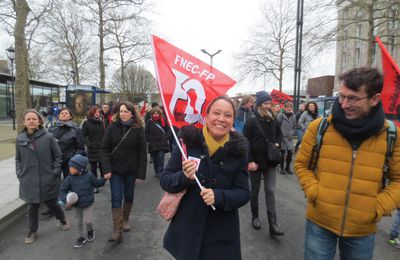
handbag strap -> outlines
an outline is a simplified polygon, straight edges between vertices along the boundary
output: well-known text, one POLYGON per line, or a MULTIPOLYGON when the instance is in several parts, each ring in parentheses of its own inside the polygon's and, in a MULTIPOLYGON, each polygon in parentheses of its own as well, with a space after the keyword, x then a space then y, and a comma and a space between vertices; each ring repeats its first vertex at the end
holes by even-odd
POLYGON ((266 136, 257 117, 255 118, 256 124, 262 135, 265 139, 267 142, 267 143, 271 142, 266 136))
POLYGON ((123 142, 126 138, 127 136, 130 132, 132 128, 131 126, 129 129, 124 135, 119 142, 114 148, 110 155, 112 156, 118 148, 123 142))

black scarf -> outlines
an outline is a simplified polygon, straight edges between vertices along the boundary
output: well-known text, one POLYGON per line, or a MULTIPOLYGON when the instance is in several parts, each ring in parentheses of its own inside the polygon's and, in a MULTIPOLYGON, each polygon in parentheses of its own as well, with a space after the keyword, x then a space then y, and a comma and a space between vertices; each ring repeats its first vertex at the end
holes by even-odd
POLYGON ((360 143, 366 139, 379 133, 384 125, 385 117, 383 107, 380 101, 377 106, 371 108, 370 114, 366 118, 350 120, 346 118, 344 113, 337 98, 335 100, 332 107, 332 122, 336 130, 351 143, 354 144, 360 143))
POLYGON ((131 127, 133 125, 134 121, 134 119, 132 118, 127 121, 124 121, 120 120, 121 125, 123 125, 125 127, 131 127))

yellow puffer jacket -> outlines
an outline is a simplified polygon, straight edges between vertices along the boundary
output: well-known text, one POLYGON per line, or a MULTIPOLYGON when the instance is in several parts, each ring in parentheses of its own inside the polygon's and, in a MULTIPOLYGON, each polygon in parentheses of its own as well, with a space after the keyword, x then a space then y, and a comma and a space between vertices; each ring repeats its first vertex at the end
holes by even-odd
MULTIPOLYGON (((308 201, 307 212, 307 218, 318 225, 341 236, 350 237, 364 236, 376 232, 376 222, 380 220, 382 216, 390 214, 396 207, 400 207, 400 142, 396 140, 392 158, 389 163, 389 169, 388 178, 391 182, 382 190, 382 173, 387 145, 387 134, 386 130, 389 126, 386 121, 380 133, 364 141, 355 152, 349 142, 337 132, 331 123, 325 132, 317 166, 316 176, 308 167, 313 148, 316 143, 316 136, 321 119, 317 119, 310 124, 303 138, 300 150, 295 160, 294 168, 308 201)), ((400 131, 398 127, 397 132, 400 137, 400 131)), ((328 122, 332 121, 330 116, 328 122)))

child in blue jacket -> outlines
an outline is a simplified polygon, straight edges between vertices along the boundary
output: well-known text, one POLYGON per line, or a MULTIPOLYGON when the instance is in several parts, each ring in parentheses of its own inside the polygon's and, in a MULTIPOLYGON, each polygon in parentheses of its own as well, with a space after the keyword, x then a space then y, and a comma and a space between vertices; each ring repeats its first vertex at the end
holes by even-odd
POLYGON ((97 179, 94 175, 89 173, 87 169, 88 163, 88 157, 78 154, 70 159, 69 163, 69 171, 70 175, 65 179, 60 189, 59 204, 64 205, 65 203, 67 209, 73 206, 75 207, 75 218, 77 223, 76 228, 78 239, 74 246, 76 248, 82 247, 87 241, 91 242, 95 239, 95 235, 93 227, 93 212, 94 194, 93 189, 104 185, 106 181, 111 176, 105 176, 101 178, 97 179), (75 192, 78 196, 78 201, 73 205, 66 202, 66 199, 68 192, 75 192), (83 233, 83 223, 85 223, 87 230, 87 240, 83 233))

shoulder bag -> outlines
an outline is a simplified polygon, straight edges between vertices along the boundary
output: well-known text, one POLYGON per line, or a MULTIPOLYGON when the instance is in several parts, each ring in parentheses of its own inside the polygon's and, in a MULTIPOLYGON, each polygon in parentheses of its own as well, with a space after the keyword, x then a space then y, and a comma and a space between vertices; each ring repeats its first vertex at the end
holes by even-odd
MULTIPOLYGON (((162 217, 167 221, 169 221, 173 218, 177 211, 179 207, 179 205, 182 199, 186 192, 186 189, 183 190, 177 193, 173 193, 165 192, 157 208, 157 210, 162 217)), ((183 139, 179 140, 181 141, 182 148, 185 154, 187 154, 186 147, 182 140, 183 139)), ((182 155, 182 160, 184 160, 183 156, 182 155)))
POLYGON ((270 165, 275 166, 277 166, 280 162, 281 164, 281 152, 279 148, 272 142, 267 138, 257 118, 255 119, 256 123, 256 124, 264 138, 265 138, 267 146, 267 159, 270 165))

